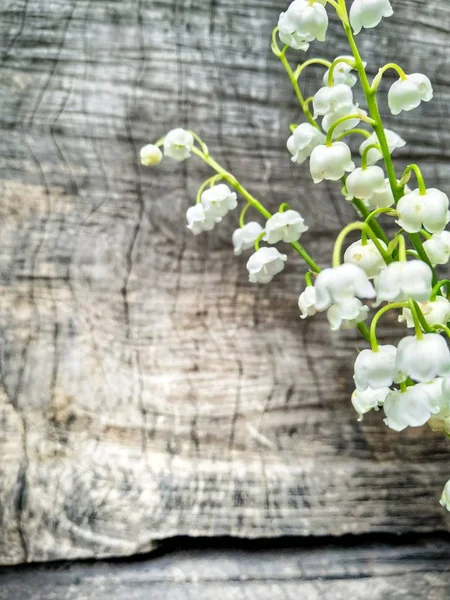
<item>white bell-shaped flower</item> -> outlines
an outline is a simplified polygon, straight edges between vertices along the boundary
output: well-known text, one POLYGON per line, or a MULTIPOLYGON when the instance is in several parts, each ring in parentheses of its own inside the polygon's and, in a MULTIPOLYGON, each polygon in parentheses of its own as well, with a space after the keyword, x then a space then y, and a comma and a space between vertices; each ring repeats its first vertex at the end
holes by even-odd
POLYGON ((324 145, 317 146, 312 152, 310 162, 310 170, 314 183, 319 183, 324 180, 338 181, 343 177, 346 172, 350 172, 355 169, 355 165, 352 160, 350 148, 343 142, 333 142, 330 146, 324 145))
POLYGON ((420 194, 419 188, 404 195, 399 201, 396 208, 399 215, 397 222, 403 229, 409 233, 418 233, 423 227, 431 233, 441 233, 450 220, 449 203, 449 198, 445 193, 435 188, 428 188, 425 194, 420 194))
POLYGON ((287 148, 292 155, 292 161, 301 164, 310 156, 314 148, 317 146, 325 143, 326 137, 320 130, 309 123, 301 123, 294 131, 287 141, 287 148))
POLYGON ((440 504, 449 511, 450 511, 450 479, 446 484, 442 493, 440 500, 440 504))
POLYGON ((377 190, 373 192, 371 196, 363 199, 365 206, 371 210, 374 210, 378 208, 382 208, 391 207, 395 202, 395 201, 391 186, 388 178, 386 178, 384 187, 377 190))
POLYGON ((447 264, 450 259, 450 231, 445 231, 441 233, 432 235, 430 239, 425 241, 423 244, 425 251, 430 261, 433 266, 447 264))
POLYGON ((177 128, 168 132, 164 139, 164 155, 169 157, 177 161, 182 161, 190 157, 194 143, 194 139, 191 133, 181 128, 177 128))
POLYGON ((299 240, 302 233, 308 230, 308 226, 306 226, 304 220, 298 212, 291 210, 287 210, 284 212, 279 212, 274 214, 267 222, 265 228, 266 233, 263 239, 270 244, 275 244, 281 241, 288 243, 291 243, 299 240))
POLYGON ((199 203, 195 205, 190 207, 189 207, 186 213, 187 226, 195 236, 205 231, 211 231, 217 221, 215 217, 204 210, 203 205, 199 203))
MULTIPOLYGON (((357 105, 350 105, 346 106, 343 106, 325 115, 322 121, 322 127, 327 133, 337 120, 343 117, 349 117, 355 115, 367 114, 366 112, 359 109, 357 105)), ((336 136, 344 132, 357 127, 361 119, 359 115, 351 119, 347 119, 336 126, 333 132, 333 136, 336 136)))
POLYGON ((153 144, 147 144, 140 149, 140 160, 142 165, 147 166, 154 166, 158 164, 162 161, 163 155, 159 147, 153 144))
POLYGON ((399 371, 396 364, 397 348, 392 345, 380 345, 377 352, 367 349, 360 352, 356 359, 354 367, 354 380, 356 388, 363 391, 368 388, 377 389, 391 386, 393 382, 398 383, 406 378, 399 371))
POLYGON ((354 106, 352 89, 348 86, 344 84, 339 84, 332 86, 324 86, 317 91, 313 98, 313 102, 314 118, 334 112, 343 107, 354 106))
POLYGON ((445 376, 450 374, 450 352, 444 338, 437 333, 423 334, 422 339, 418 339, 414 336, 405 337, 398 343, 397 359, 396 363, 399 370, 418 382, 427 382, 439 376, 445 376))
POLYGON ((398 432, 402 431, 408 427, 418 427, 424 425, 429 419, 431 415, 430 406, 431 400, 426 391, 415 386, 411 386, 405 391, 391 391, 387 396, 384 403, 384 410, 386 417, 384 421, 387 426, 398 432))
MULTIPOLYGON (((343 61, 352 61, 354 65, 354 56, 344 55, 336 58, 334 62, 336 63, 333 72, 333 85, 335 86, 341 84, 351 87, 355 85, 358 79, 356 74, 353 71, 355 67, 345 62, 338 62, 340 58, 345 60, 343 61)), ((328 68, 323 77, 323 85, 328 87, 329 72, 328 68)))
POLYGON ((395 262, 390 264, 380 272, 380 273, 375 279, 375 286, 377 293, 377 303, 384 301, 391 302, 407 300, 409 297, 420 302, 428 300, 431 294, 432 272, 428 264, 419 260, 413 260, 408 262, 395 262))
MULTIPOLYGON (((389 149, 390 154, 392 154, 394 150, 406 146, 406 141, 402 139, 399 135, 389 129, 385 129, 385 133, 389 149)), ((382 151, 376 148, 371 148, 367 154, 367 164, 372 165, 383 159, 382 151)), ((374 131, 360 146, 359 151, 362 156, 366 148, 370 145, 379 143, 376 133, 374 131)))
POLYGON ((346 184, 347 193, 346 198, 348 200, 352 200, 355 198, 363 199, 370 198, 375 193, 383 193, 386 187, 384 170, 377 166, 370 166, 366 168, 357 168, 347 177, 346 184))
MULTIPOLYGON (((377 276, 386 265, 382 256, 372 240, 368 240, 364 245, 360 239, 350 245, 346 250, 344 256, 344 262, 347 263, 353 264, 363 269, 369 279, 377 276)), ((387 249, 386 244, 381 240, 377 240, 383 249, 387 249)))
POLYGON ((447 417, 450 413, 450 396, 444 393, 443 385, 445 380, 441 376, 430 381, 416 384, 416 389, 425 391, 429 399, 428 405, 433 418, 435 415, 441 415, 440 418, 445 414, 447 417))
POLYGON ((278 26, 280 32, 292 35, 298 40, 303 40, 306 42, 310 42, 314 40, 324 41, 328 25, 328 16, 323 1, 298 0, 294 0, 289 6, 284 16, 280 15, 278 26))
POLYGON ((393 10, 389 0, 354 0, 354 1, 350 9, 350 22, 355 34, 358 34, 362 28, 374 28, 379 24, 383 17, 389 17, 393 15, 393 10))
POLYGON ((241 254, 245 250, 252 248, 257 238, 259 237, 263 230, 262 226, 256 222, 249 222, 242 227, 235 230, 232 236, 232 241, 234 248, 234 254, 237 256, 241 254))
POLYGON ((337 304, 332 304, 327 311, 327 316, 331 331, 336 331, 342 329, 352 329, 365 320, 368 316, 369 308, 361 303, 361 301, 357 298, 352 298, 344 302, 337 304))
POLYGON ((431 83, 428 77, 419 73, 415 73, 410 75, 407 75, 405 79, 401 78, 392 84, 388 93, 388 103, 392 114, 396 115, 403 111, 410 111, 419 106, 422 101, 427 102, 433 98, 433 91, 431 83))
POLYGON ((300 310, 301 314, 301 320, 306 318, 314 315, 317 313, 316 302, 316 291, 314 286, 307 286, 305 290, 301 293, 298 302, 298 306, 300 310))
POLYGON ((310 44, 303 36, 298 34, 296 30, 296 26, 289 11, 280 14, 278 22, 279 36, 282 42, 295 50, 307 51, 310 44))
POLYGON ((369 388, 365 390, 355 390, 352 395, 351 400, 353 406, 358 415, 358 421, 362 422, 364 415, 373 409, 379 411, 379 407, 383 405, 387 396, 391 391, 389 387, 383 387, 376 389, 369 388))
POLYGON ((315 286, 317 297, 316 304, 318 312, 328 309, 333 303, 343 304, 356 297, 369 299, 375 297, 375 291, 366 274, 360 267, 350 264, 343 264, 337 267, 323 269, 317 277, 315 282, 315 286))
POLYGON ((206 213, 220 219, 226 215, 231 210, 237 207, 237 197, 236 193, 231 191, 229 187, 225 184, 221 183, 213 186, 205 190, 201 195, 201 203, 203 206, 206 213))
MULTIPOLYGON (((428 301, 418 304, 426 322, 431 326, 439 324, 446 324, 450 319, 450 303, 444 296, 437 296, 434 301, 428 301)), ((414 320, 410 308, 404 308, 401 315, 397 318, 399 322, 405 322, 408 328, 414 328, 414 320)))
POLYGON ((253 254, 252 254, 247 263, 247 269, 249 273, 249 281, 253 283, 269 283, 275 275, 283 271, 287 257, 286 255, 282 254, 275 248, 262 247, 253 254))

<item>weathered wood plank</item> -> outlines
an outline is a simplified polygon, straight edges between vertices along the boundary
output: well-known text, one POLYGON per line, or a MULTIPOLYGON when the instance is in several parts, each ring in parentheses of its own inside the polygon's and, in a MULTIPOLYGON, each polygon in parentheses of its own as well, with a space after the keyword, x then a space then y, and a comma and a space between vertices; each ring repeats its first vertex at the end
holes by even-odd
MULTIPOLYGON (((300 324, 296 306, 304 269, 294 257, 276 287, 255 288, 246 283, 245 261, 233 257, 229 241, 235 223, 231 217, 212 234, 195 240, 185 230, 184 213, 206 171, 193 160, 178 167, 168 163, 153 171, 141 169, 136 158, 139 146, 178 124, 198 129, 219 159, 272 207, 285 200, 300 208, 312 230, 304 241, 322 264, 328 263, 332 236, 353 213, 334 186, 313 186, 306 169, 291 165, 284 146, 289 123, 299 117, 287 80, 268 50, 268 34, 285 3, 259 0, 205 2, 42 0, 4 4, 0 24, 3 53, 0 91, 1 115, 0 358, 3 392, 0 396, 0 561, 5 563, 147 552, 156 540, 175 535, 230 535, 250 537, 448 529, 450 521, 436 501, 448 474, 448 443, 423 429, 396 435, 386 430, 377 414, 358 425, 349 403, 355 335, 331 336, 323 320, 300 324)), ((438 0, 421 3, 405 0, 396 3, 397 14, 379 29, 359 36, 372 73, 394 55, 407 71, 426 70, 436 81, 436 102, 396 121, 395 128, 414 144, 397 153, 399 167, 413 156, 424 159, 425 171, 434 184, 449 188, 449 120, 450 62, 447 55, 450 7, 438 0)), ((343 35, 332 26, 329 44, 312 50, 346 54, 343 35)), ((319 73, 306 77, 310 92, 319 84, 319 73)))
POLYGON ((175 600, 208 600, 217 596, 224 600, 265 599, 340 600, 351 598, 357 600, 403 600, 418 599, 447 600, 450 587, 449 541, 437 537, 424 540, 381 544, 360 543, 354 546, 324 545, 258 550, 255 543, 252 548, 194 548, 172 552, 158 558, 151 558, 140 561, 60 564, 43 567, 36 566, 5 569, 0 575, 0 600, 82 600, 94 597, 98 600, 162 600, 168 598, 175 600))

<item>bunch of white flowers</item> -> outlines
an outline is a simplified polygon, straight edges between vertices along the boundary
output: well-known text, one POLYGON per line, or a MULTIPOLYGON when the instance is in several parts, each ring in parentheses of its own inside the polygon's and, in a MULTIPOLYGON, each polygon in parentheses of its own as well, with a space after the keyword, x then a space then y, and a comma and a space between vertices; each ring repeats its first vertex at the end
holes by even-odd
MULTIPOLYGON (((292 128, 286 145, 293 162, 300 165, 308 161, 311 176, 316 185, 324 180, 340 183, 344 199, 354 205, 358 219, 344 228, 337 237, 330 267, 320 268, 300 241, 309 229, 302 215, 283 202, 273 214, 211 156, 205 143, 193 132, 178 127, 153 144, 141 148, 141 163, 147 166, 158 165, 165 156, 181 162, 194 155, 204 161, 215 173, 200 186, 196 203, 186 211, 187 226, 195 235, 210 231, 238 206, 238 196, 244 199, 238 226, 231 237, 236 256, 254 248, 247 262, 249 282, 267 284, 284 269, 288 256, 276 246, 289 245, 306 262, 305 287, 298 302, 302 320, 325 311, 331 330, 357 328, 370 346, 359 353, 354 364, 355 389, 351 401, 360 421, 369 411, 383 409, 387 426, 396 431, 428 424, 433 430, 450 434, 450 300, 450 280, 439 278, 435 267, 450 262, 449 198, 442 190, 427 187, 420 168, 416 164, 407 165, 398 177, 391 154, 406 143, 397 133, 383 126, 376 95, 385 71, 394 70, 399 78, 390 88, 387 97, 389 109, 393 115, 412 110, 434 97, 430 79, 421 73, 406 74, 398 64, 387 63, 370 82, 354 36, 366 28, 372 28, 394 13, 389 0, 354 0, 348 12, 345 0, 294 0, 280 16, 272 37, 272 50, 286 70, 306 120, 292 128), (332 62, 319 58, 307 59, 294 70, 287 57, 287 50, 306 51, 315 40, 325 41, 328 25, 328 8, 335 11, 348 38, 351 54, 339 56, 332 62), (414 333, 402 338, 397 345, 378 343, 377 326, 381 317, 390 310, 399 311, 399 321, 414 333), (322 87, 306 100, 298 80, 304 69, 314 65, 325 68, 322 87), (361 138, 358 165, 345 139, 349 136, 361 138), (382 215, 398 226, 396 233, 388 237, 379 220, 382 215), (359 80, 367 107, 361 108, 354 101, 354 87, 359 80), (263 218, 245 222, 249 209, 263 218), (406 187, 412 176, 418 184, 416 190, 406 187), (348 244, 347 237, 356 234, 358 239, 348 244), (367 326, 371 309, 377 309, 367 326)), ((442 494, 441 504, 450 510, 450 480, 442 494)))

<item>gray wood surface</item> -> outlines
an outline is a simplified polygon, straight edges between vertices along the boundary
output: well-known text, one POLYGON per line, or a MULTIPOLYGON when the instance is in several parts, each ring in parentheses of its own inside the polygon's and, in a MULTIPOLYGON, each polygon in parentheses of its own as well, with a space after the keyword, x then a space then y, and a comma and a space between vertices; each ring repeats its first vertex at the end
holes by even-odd
MULTIPOLYGON (((168 163, 153 171, 139 167, 138 148, 178 124, 196 129, 208 142, 216 157, 272 208, 285 200, 301 210, 311 228, 304 242, 323 266, 329 261, 332 236, 353 214, 334 185, 313 186, 306 168, 291 165, 285 146, 289 123, 300 118, 288 81, 269 50, 268 36, 285 1, 49 0, 12 0, 1 3, 0 140, 1 233, 0 238, 0 560, 1 564, 144 553, 157 541, 173 535, 263 537, 286 535, 339 535, 347 533, 448 530, 450 520, 436 501, 450 473, 448 443, 425 429, 395 434, 385 428, 377 414, 358 424, 350 404, 352 361, 360 340, 352 333, 331 336, 323 318, 300 323, 296 304, 304 268, 294 257, 274 286, 256 287, 246 283, 245 258, 235 260, 229 240, 236 221, 230 217, 214 233, 195 239, 185 229, 184 214, 207 170, 193 160, 178 166, 168 163)), ((440 0, 393 2, 397 15, 358 37, 371 72, 393 57, 408 71, 426 71, 435 84, 436 102, 388 123, 412 143, 397 154, 399 168, 413 157, 419 159, 430 182, 449 191, 450 6, 440 0)), ((316 45, 312 51, 330 56, 348 52, 342 35, 333 22, 328 45, 316 45)), ((316 90, 322 71, 305 77, 309 92, 316 90)))
POLYGON ((0 600, 162 600, 210 600, 215 597, 224 600, 359 600, 448 600, 450 589, 449 542, 439 537, 384 544, 358 543, 352 546, 332 545, 312 545, 308 547, 281 547, 274 549, 237 548, 201 548, 171 552, 158 558, 135 561, 60 564, 40 567, 9 568, 0 573, 0 600))

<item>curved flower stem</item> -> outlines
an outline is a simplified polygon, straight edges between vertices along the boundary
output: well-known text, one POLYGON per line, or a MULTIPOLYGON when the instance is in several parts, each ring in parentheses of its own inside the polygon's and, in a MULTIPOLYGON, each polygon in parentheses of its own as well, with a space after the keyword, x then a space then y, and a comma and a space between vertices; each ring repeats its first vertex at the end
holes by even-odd
POLYGON ((450 280, 448 279, 444 279, 442 280, 441 280, 434 286, 430 297, 430 301, 435 301, 439 292, 443 286, 447 286, 448 290, 450 285, 450 280))
POLYGON ((282 203, 279 207, 278 212, 282 213, 286 210, 290 210, 290 207, 288 203, 282 203))
POLYGON ((379 348, 377 339, 376 332, 377 325, 381 317, 390 310, 403 308, 408 307, 408 302, 395 302, 387 305, 380 309, 374 316, 371 323, 370 330, 370 342, 373 352, 378 352, 379 348))
MULTIPOLYGON (((370 227, 374 232, 378 238, 382 240, 387 244, 389 244, 389 240, 384 232, 382 228, 376 220, 372 222, 368 223, 370 227)), ((364 204, 362 200, 358 199, 353 199, 352 203, 356 209, 360 214, 365 221, 370 214, 369 210, 364 204)))
POLYGON ((450 328, 442 324, 437 324, 432 326, 432 329, 436 331, 436 330, 440 329, 445 332, 448 338, 450 338, 450 328))
POLYGON ((417 164, 411 164, 407 166, 402 175, 400 183, 401 185, 405 185, 409 180, 409 175, 414 172, 418 183, 419 191, 420 195, 426 195, 427 191, 426 185, 421 170, 417 164))
POLYGON ((369 132, 363 129, 359 128, 355 128, 343 132, 335 138, 335 141, 340 141, 349 135, 358 134, 362 135, 368 139, 371 135, 369 132))
POLYGON ((355 64, 353 59, 349 59, 341 57, 337 57, 332 63, 329 69, 327 85, 329 86, 327 87, 332 87, 334 83, 334 71, 337 65, 343 63, 347 64, 353 68, 355 64))
POLYGON ((413 304, 415 308, 418 319, 422 328, 424 332, 428 333, 432 332, 432 328, 431 327, 427 322, 420 307, 416 301, 411 299, 410 300, 413 304))
POLYGON ((361 165, 363 169, 367 169, 368 154, 371 149, 377 149, 378 151, 382 151, 381 150, 379 143, 372 143, 367 146, 364 150, 362 154, 362 163, 361 165))
POLYGON ((401 67, 395 63, 389 63, 380 68, 377 74, 373 80, 370 88, 373 93, 376 93, 377 90, 384 74, 387 70, 392 69, 396 71, 402 80, 406 80, 407 76, 401 67))
POLYGON ((418 314, 415 303, 414 302, 410 297, 408 301, 409 308, 411 312, 413 318, 416 338, 419 340, 423 339, 423 334, 418 314))
POLYGON ((206 179, 200 187, 197 193, 196 202, 197 204, 201 202, 201 196, 204 191, 208 186, 208 185, 212 186, 217 181, 223 178, 222 174, 217 174, 213 176, 206 179))
MULTIPOLYGON (((200 158, 220 175, 239 193, 246 199, 248 203, 267 219, 271 218, 272 214, 253 196, 248 192, 232 174, 227 171, 209 155, 206 155, 199 149, 195 147, 191 151, 200 158)), ((319 273, 321 270, 312 258, 299 242, 292 242, 291 245, 296 251, 305 261, 314 272, 319 273)))
POLYGON ((390 207, 382 207, 374 210, 366 217, 365 222, 368 224, 375 218, 382 214, 387 214, 390 216, 397 216, 397 212, 390 207))
POLYGON ((245 216, 247 212, 251 205, 248 201, 247 202, 241 211, 239 219, 239 227, 242 228, 244 227, 245 223, 245 216))
POLYGON ((311 275, 312 275, 310 271, 308 271, 307 273, 306 271, 305 278, 306 284, 308 287, 312 287, 313 285, 312 279, 311 275))
POLYGON ((400 262, 406 262, 407 258, 406 249, 406 244, 403 234, 402 236, 401 234, 397 236, 398 240, 398 248, 399 246, 398 254, 398 258, 400 262))
POLYGON ((361 120, 373 126, 374 122, 373 120, 369 118, 358 112, 354 114, 344 116, 336 120, 332 125, 328 131, 326 140, 325 144, 329 147, 332 143, 332 137, 334 132, 338 126, 347 121, 357 119, 361 120))
POLYGON ((320 65, 330 68, 332 64, 331 62, 324 59, 318 58, 314 58, 306 61, 305 62, 298 65, 294 73, 294 77, 298 80, 303 71, 309 66, 317 64, 320 65))
POLYGON ((338 236, 335 243, 332 262, 334 268, 341 264, 341 255, 343 243, 348 234, 354 231, 359 230, 366 233, 370 237, 386 264, 393 262, 391 258, 386 251, 380 244, 378 239, 371 229, 366 223, 358 222, 354 222, 345 227, 338 236))
POLYGON ((265 230, 264 232, 263 230, 258 236, 255 241, 254 243, 254 247, 255 251, 258 251, 260 248, 260 242, 266 234, 265 230))

